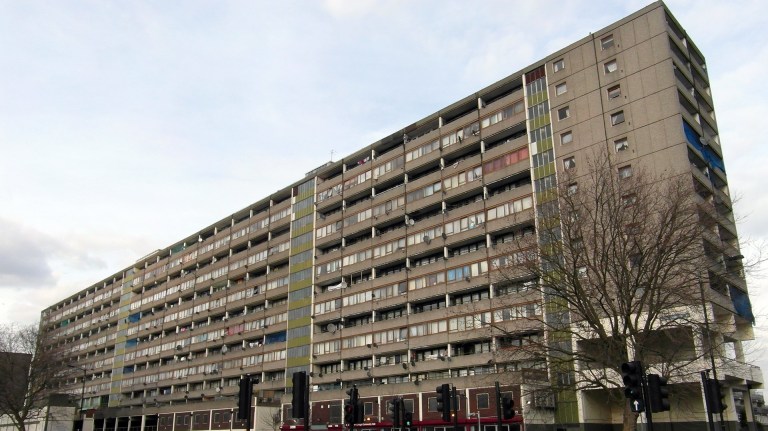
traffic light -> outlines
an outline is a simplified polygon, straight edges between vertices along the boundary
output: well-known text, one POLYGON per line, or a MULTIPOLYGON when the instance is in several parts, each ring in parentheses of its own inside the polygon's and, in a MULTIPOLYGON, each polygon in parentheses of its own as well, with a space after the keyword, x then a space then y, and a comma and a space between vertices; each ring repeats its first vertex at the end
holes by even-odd
POLYGON ((645 410, 645 406, 643 394, 643 371, 641 361, 632 361, 621 364, 621 370, 622 378, 625 388, 625 395, 630 401, 630 407, 632 412, 641 412, 645 410))
POLYGON ((294 372, 292 378, 293 387, 292 392, 292 414, 293 418, 304 418, 306 413, 307 393, 307 373, 302 371, 303 372, 294 372))
POLYGON ((720 383, 716 380, 707 378, 705 382, 705 387, 708 409, 713 413, 721 413, 725 411, 727 407, 724 401, 724 397, 720 383))
POLYGON ((449 384, 443 384, 436 388, 437 396, 437 409, 442 415, 442 419, 445 423, 450 421, 451 407, 451 389, 449 384))
POLYGON ((652 412, 661 412, 670 410, 669 394, 669 390, 667 387, 667 379, 655 374, 648 374, 647 377, 650 407, 652 412))
POLYGON ((246 375, 240 379, 239 385, 238 408, 237 418, 240 420, 248 420, 250 416, 250 411, 252 407, 253 390, 252 385, 252 380, 250 376, 246 375))
POLYGON ((360 422, 360 415, 359 400, 358 389, 354 386, 345 392, 349 395, 349 398, 345 401, 344 412, 345 413, 344 418, 345 424, 352 425, 360 422))
POLYGON ((403 427, 405 428, 409 428, 412 427, 413 420, 412 419, 412 412, 405 412, 404 417, 403 427))
POLYGON ((392 418, 393 428, 397 428, 401 427, 401 398, 395 397, 389 401, 390 407, 389 405, 389 410, 392 414, 392 418))
POLYGON ((502 409, 502 415, 503 419, 511 419, 515 416, 514 405, 514 401, 510 396, 506 396, 501 399, 502 409))

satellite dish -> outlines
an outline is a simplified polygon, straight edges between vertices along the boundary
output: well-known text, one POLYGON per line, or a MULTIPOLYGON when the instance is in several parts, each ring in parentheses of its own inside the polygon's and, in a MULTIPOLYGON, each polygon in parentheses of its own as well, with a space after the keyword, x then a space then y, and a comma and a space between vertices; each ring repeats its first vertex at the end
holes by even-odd
POLYGON ((331 323, 327 325, 327 330, 331 332, 336 332, 337 328, 336 324, 332 323, 331 323))

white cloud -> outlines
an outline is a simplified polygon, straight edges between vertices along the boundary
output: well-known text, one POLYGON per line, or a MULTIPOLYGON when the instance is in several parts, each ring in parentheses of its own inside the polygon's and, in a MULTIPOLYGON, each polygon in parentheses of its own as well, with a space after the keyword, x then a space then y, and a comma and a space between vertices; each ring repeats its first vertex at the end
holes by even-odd
POLYGON ((369 14, 383 7, 388 7, 375 0, 358 0, 354 1, 336 0, 325 0, 323 4, 326 11, 336 18, 339 19, 359 19, 361 16, 369 14))

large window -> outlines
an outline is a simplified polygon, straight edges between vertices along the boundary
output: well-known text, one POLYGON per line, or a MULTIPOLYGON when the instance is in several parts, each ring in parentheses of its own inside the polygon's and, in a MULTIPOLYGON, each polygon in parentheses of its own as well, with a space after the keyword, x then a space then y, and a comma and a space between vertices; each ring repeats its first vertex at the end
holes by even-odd
POLYGON ((428 197, 441 190, 441 184, 443 184, 439 181, 437 182, 412 192, 408 193, 406 196, 406 202, 409 203, 423 198, 428 197))
POLYGON ((508 107, 496 112, 490 116, 482 119, 481 123, 481 127, 485 128, 511 117, 515 114, 522 112, 524 109, 524 105, 522 101, 519 101, 508 107))
POLYGON ((555 88, 556 95, 561 95, 567 92, 567 85, 566 83, 563 83, 556 85, 555 88))
POLYGON ((439 141, 436 140, 430 143, 426 144, 407 153, 405 158, 406 162, 408 162, 416 159, 432 152, 439 149, 439 141))
POLYGON ((487 162, 483 166, 483 174, 488 174, 495 171, 503 169, 515 163, 528 160, 529 155, 527 146, 487 162))

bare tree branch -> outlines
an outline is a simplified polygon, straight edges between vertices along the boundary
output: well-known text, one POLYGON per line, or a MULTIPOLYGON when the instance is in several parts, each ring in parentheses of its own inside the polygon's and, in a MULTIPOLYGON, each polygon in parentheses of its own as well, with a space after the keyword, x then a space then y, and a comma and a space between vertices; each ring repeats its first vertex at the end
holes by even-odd
MULTIPOLYGON (((691 366, 717 348, 704 328, 704 290, 701 279, 708 277, 709 261, 702 238, 715 223, 715 219, 698 200, 689 175, 659 180, 637 169, 619 175, 607 156, 598 156, 589 162, 581 177, 561 176, 559 189, 537 195, 537 247, 532 244, 533 238, 523 238, 506 247, 507 256, 494 260, 500 275, 499 283, 518 283, 522 280, 532 280, 527 287, 538 292, 542 311, 527 316, 540 336, 530 337, 531 330, 510 332, 494 318, 493 329, 501 331, 511 340, 525 336, 509 354, 516 358, 527 356, 545 358, 548 364, 553 389, 589 390, 600 389, 617 401, 623 400, 619 364, 632 360, 639 360, 667 376, 683 377, 693 371, 691 366), (705 340, 705 350, 697 339, 705 340)), ((634 430, 636 419, 625 401, 624 430, 634 430)), ((520 298, 510 294, 509 301, 518 304, 520 298)))
POLYGON ((46 333, 40 333, 37 325, 0 325, 0 375, 4 377, 0 381, 0 413, 9 417, 15 427, 20 431, 25 431, 27 423, 31 420, 40 418, 44 413, 48 398, 66 370, 66 364, 61 363, 46 333))

